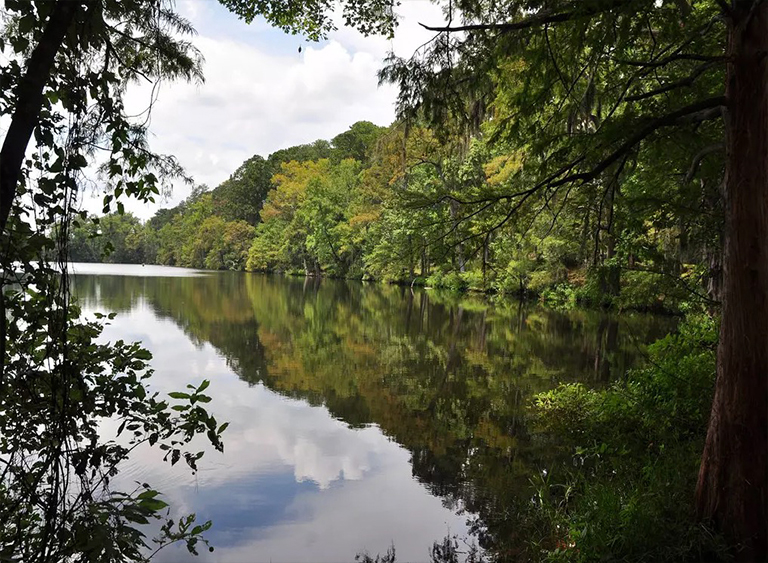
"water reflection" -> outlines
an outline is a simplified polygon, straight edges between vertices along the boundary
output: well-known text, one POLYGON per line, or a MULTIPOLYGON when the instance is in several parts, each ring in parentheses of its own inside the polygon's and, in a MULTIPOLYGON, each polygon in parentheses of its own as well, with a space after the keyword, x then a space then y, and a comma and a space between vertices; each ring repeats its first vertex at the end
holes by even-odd
POLYGON ((566 315, 531 306, 501 304, 397 287, 226 273, 191 277, 146 277, 138 266, 115 275, 77 275, 76 291, 86 309, 119 312, 106 337, 143 340, 155 355, 156 388, 164 392, 181 388, 192 379, 211 378, 216 417, 232 422, 226 434, 226 456, 207 455, 200 474, 194 479, 180 471, 169 474, 160 463, 143 457, 127 472, 133 479, 152 479, 186 509, 215 520, 215 560, 350 561, 360 549, 383 552, 393 539, 402 560, 425 561, 429 544, 448 532, 464 534, 469 524, 485 546, 514 558, 525 529, 515 518, 518 505, 527 498, 530 474, 548 463, 552 452, 540 451, 529 434, 524 411, 533 393, 550 388, 560 381, 584 380, 599 385, 622 374, 640 356, 642 345, 671 329, 669 320, 640 315, 608 316, 582 311, 566 315))

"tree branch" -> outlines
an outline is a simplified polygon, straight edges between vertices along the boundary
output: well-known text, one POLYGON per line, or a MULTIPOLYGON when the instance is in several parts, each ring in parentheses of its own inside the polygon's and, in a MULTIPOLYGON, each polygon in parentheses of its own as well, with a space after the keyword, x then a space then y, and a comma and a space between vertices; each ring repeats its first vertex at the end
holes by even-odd
POLYGON ((684 179, 684 183, 689 183, 693 178, 700 164, 705 157, 712 153, 724 150, 725 148, 725 144, 721 142, 706 147, 694 156, 688 171, 684 179))
POLYGON ((705 62, 717 62, 721 61, 725 62, 727 58, 720 56, 710 56, 687 53, 678 53, 658 60, 642 61, 636 60, 614 59, 617 63, 631 66, 642 67, 661 67, 673 62, 680 60, 685 60, 705 62))
POLYGON ((725 96, 719 96, 700 101, 652 120, 644 127, 628 139, 612 153, 587 172, 582 172, 568 175, 551 182, 544 182, 537 185, 541 186, 557 187, 567 183, 578 181, 585 183, 594 179, 611 165, 628 153, 644 140, 659 129, 681 123, 710 119, 721 113, 721 109, 726 103, 725 96))
POLYGON ((679 88, 692 86, 696 79, 708 70, 718 65, 721 61, 713 61, 704 64, 698 67, 688 76, 675 82, 667 84, 659 88, 631 96, 627 96, 624 100, 627 102, 633 102, 657 96, 679 88))
POLYGON ((543 10, 537 14, 516 22, 487 24, 471 24, 460 26, 430 26, 422 23, 418 24, 428 31, 452 33, 470 31, 499 31, 503 32, 516 31, 551 24, 565 22, 580 17, 586 17, 610 11, 624 4, 629 4, 633 0, 615 0, 607 3, 599 2, 592 7, 582 8, 574 8, 573 10, 557 12, 552 10, 543 10))

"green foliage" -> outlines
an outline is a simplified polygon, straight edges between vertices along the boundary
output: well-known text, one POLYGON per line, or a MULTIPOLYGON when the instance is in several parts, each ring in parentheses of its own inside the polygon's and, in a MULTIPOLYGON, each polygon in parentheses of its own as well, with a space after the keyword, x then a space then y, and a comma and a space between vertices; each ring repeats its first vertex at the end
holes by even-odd
MULTIPOLYGON (((257 16, 262 16, 271 24, 287 32, 304 34, 310 40, 317 41, 327 36, 328 32, 336 29, 333 18, 333 14, 337 3, 335 0, 307 0, 300 2, 293 2, 285 0, 218 0, 226 7, 249 23, 257 16)), ((343 0, 340 4, 345 25, 354 27, 366 35, 373 33, 391 36, 396 24, 391 2, 387 0, 343 0)))
POLYGON ((73 261, 87 262, 132 263, 153 262, 156 251, 153 233, 150 229, 145 228, 136 217, 129 213, 112 213, 96 219, 87 219, 71 230, 69 245, 69 258, 73 261))
POLYGON ((426 286, 431 287, 453 290, 451 291, 465 291, 469 286, 469 284, 463 275, 454 272, 444 273, 440 271, 437 271, 426 278, 426 286))
POLYGON ((361 162, 365 162, 373 155, 376 141, 385 129, 367 121, 361 121, 352 125, 349 130, 334 137, 331 142, 334 149, 336 160, 351 159, 361 162))
MULTIPOLYGON (((256 155, 245 162, 229 179, 213 190, 201 187, 174 209, 161 211, 144 226, 134 225, 137 234, 117 240, 106 231, 101 242, 86 243, 93 232, 75 228, 72 239, 76 259, 93 260, 108 242, 124 260, 206 268, 275 271, 298 275, 344 277, 414 284, 417 279, 431 287, 514 294, 521 297, 537 296, 554 307, 573 307, 576 303, 627 309, 678 311, 687 302, 706 302, 707 271, 700 262, 718 243, 702 238, 699 231, 711 227, 709 219, 684 216, 679 208, 687 204, 677 189, 640 166, 627 178, 620 198, 610 202, 618 226, 605 235, 605 203, 595 190, 585 188, 577 194, 532 194, 527 201, 504 204, 506 191, 524 174, 527 153, 488 138, 474 138, 467 143, 457 136, 441 136, 439 129, 395 124, 386 129, 361 121, 331 140, 278 150, 265 159, 256 155), (659 183, 665 195, 661 210, 648 204, 647 182, 659 183), (132 254, 122 248, 132 239, 137 250, 132 254), (480 207, 467 201, 486 201, 480 207), (639 206, 643 213, 629 212, 639 206)), ((496 95, 504 97, 506 85, 497 84, 496 95)))
MULTIPOLYGON (((183 540, 192 552, 211 523, 195 525, 193 514, 176 523, 167 520, 167 504, 148 483, 132 491, 118 490, 113 481, 135 447, 144 444, 158 448, 172 466, 182 458, 193 471, 202 453, 189 443, 201 433, 220 451, 222 427, 198 404, 175 408, 148 388, 150 353, 136 343, 102 341, 102 314, 91 320, 83 319, 71 296, 66 261, 72 254, 94 261, 111 252, 112 261, 133 261, 146 252, 143 226, 122 208, 126 196, 149 202, 182 173, 173 158, 155 154, 147 148, 145 125, 125 115, 122 100, 127 84, 136 79, 200 79, 200 54, 183 38, 192 31, 187 22, 172 11, 160 8, 161 2, 91 2, 85 10, 77 3, 7 2, 1 43, 14 47, 0 73, 3 84, 0 105, 12 121, 3 145, 2 211, 9 214, 7 228, 3 217, 1 277, 0 430, 0 558, 8 560, 98 562, 146 561, 150 551, 183 540), (75 206, 96 145, 102 146, 102 181, 106 188, 103 220, 92 220, 75 206), (31 121, 37 145, 18 171, 18 181, 12 179, 10 151, 26 152, 26 142, 17 132, 31 121), (145 537, 147 523, 161 521, 160 534, 151 540, 145 537), (28 87, 37 81, 41 89, 41 100, 28 87), (43 51, 51 54, 52 64, 45 69, 43 51), (111 434, 105 421, 116 422, 117 430, 111 434)), ((198 387, 194 401, 203 400, 198 387)))
POLYGON ((332 275, 343 276, 349 271, 358 253, 353 242, 349 240, 348 223, 344 220, 347 215, 351 196, 357 185, 360 167, 356 161, 348 159, 336 164, 327 159, 301 163, 294 161, 283 164, 280 173, 273 178, 275 187, 268 195, 261 212, 261 222, 256 231, 256 237, 251 248, 247 268, 254 270, 278 270, 285 271, 303 269, 306 274, 319 274, 326 271, 332 275))
POLYGON ((685 300, 696 300, 697 296, 687 292, 685 283, 681 275, 681 283, 670 283, 669 276, 662 273, 643 271, 629 271, 625 274, 621 293, 617 300, 617 305, 626 309, 649 310, 677 310, 685 300))
POLYGON ((572 456, 573 464, 552 467, 535 482, 539 491, 536 509, 548 528, 548 538, 540 544, 546 559, 552 561, 586 561, 621 560, 644 561, 727 560, 724 541, 694 519, 693 496, 714 387, 717 328, 713 320, 706 317, 691 317, 681 326, 679 332, 659 340, 648 348, 648 367, 631 371, 625 379, 600 390, 589 389, 581 384, 569 384, 536 397, 537 422, 544 434, 561 443, 572 456))
POLYGON ((541 295, 541 300, 548 305, 558 309, 569 309, 574 308, 577 304, 577 292, 574 287, 568 284, 558 284, 543 291, 541 295))
POLYGON ((201 392, 209 385, 206 381, 174 406, 146 388, 152 373, 148 363, 152 356, 137 343, 101 342, 101 322, 79 320, 79 308, 66 302, 66 280, 42 261, 33 266, 24 265, 24 277, 17 286, 6 289, 4 304, 12 319, 25 319, 8 323, 2 388, 3 410, 0 425, 4 438, 0 445, 5 471, 0 493, 3 518, 15 524, 0 531, 0 542, 7 557, 23 552, 26 560, 37 560, 46 553, 56 554, 55 559, 98 561, 145 561, 146 549, 162 547, 176 541, 185 541, 192 548, 211 523, 190 527, 195 517, 186 518, 186 524, 175 529, 167 521, 160 535, 149 542, 141 527, 152 520, 162 520, 167 505, 149 485, 128 493, 115 489, 109 484, 134 447, 145 443, 160 449, 171 466, 182 458, 193 471, 203 453, 189 448, 190 441, 198 434, 205 434, 216 449, 222 450, 221 433, 224 428, 198 404, 211 400, 201 392), (115 435, 110 437, 99 425, 104 419, 120 422, 115 435), (77 488, 65 489, 63 478, 76 480, 77 488), (66 513, 66 518, 54 517, 50 507, 66 513))
POLYGON ((230 177, 213 191, 213 211, 227 221, 236 221, 240 220, 252 225, 256 224, 259 219, 259 212, 268 192, 271 187, 271 178, 275 171, 273 165, 260 156, 256 155, 243 163, 230 177))

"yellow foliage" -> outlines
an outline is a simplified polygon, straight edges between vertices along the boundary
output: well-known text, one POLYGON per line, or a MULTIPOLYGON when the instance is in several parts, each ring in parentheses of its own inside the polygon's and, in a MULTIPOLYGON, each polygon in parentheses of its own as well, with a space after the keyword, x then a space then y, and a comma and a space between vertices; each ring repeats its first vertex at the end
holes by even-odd
POLYGON ((510 177, 520 170, 522 166, 522 156, 520 152, 514 152, 514 153, 493 158, 490 162, 486 163, 483 167, 489 186, 498 186, 506 184, 510 177))
POLYGON ((372 209, 358 214, 350 218, 349 222, 351 226, 364 225, 375 222, 380 218, 381 214, 381 208, 377 209, 372 209))

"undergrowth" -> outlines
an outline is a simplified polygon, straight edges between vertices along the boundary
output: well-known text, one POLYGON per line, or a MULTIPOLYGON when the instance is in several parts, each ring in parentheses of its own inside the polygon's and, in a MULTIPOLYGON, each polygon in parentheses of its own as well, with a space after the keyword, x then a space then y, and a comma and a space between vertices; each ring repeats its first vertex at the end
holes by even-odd
POLYGON ((542 560, 555 562, 630 561, 726 561, 728 557, 723 540, 695 520, 693 504, 696 480, 714 386, 717 324, 706 316, 687 318, 676 334, 666 337, 649 346, 648 367, 632 371, 606 389, 592 390, 580 384, 567 384, 535 397, 534 422, 539 438, 548 445, 567 449, 569 463, 543 470, 534 480, 536 494, 532 500, 531 518, 540 520, 542 528, 540 538, 534 542, 542 560))

